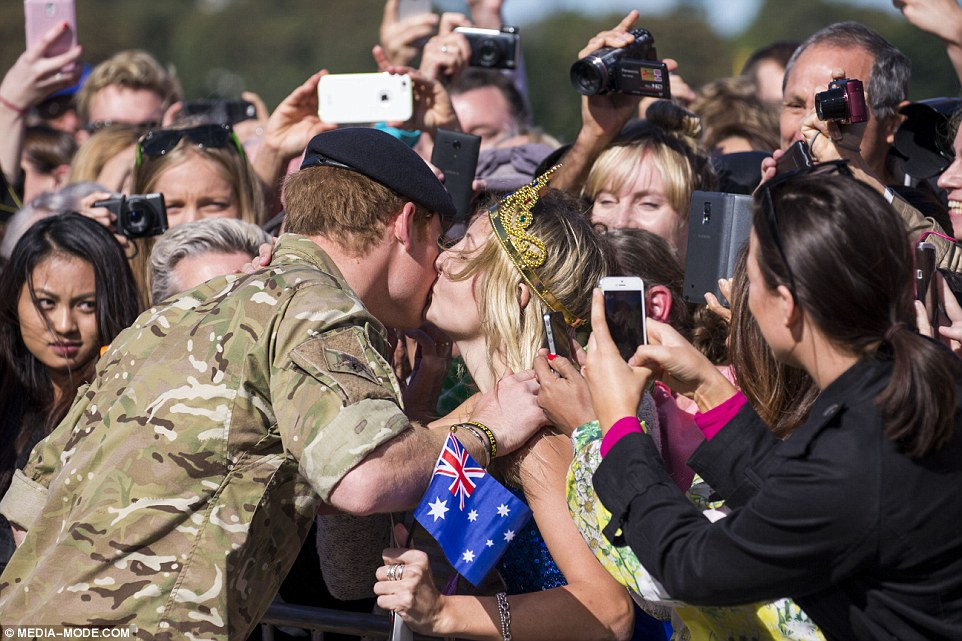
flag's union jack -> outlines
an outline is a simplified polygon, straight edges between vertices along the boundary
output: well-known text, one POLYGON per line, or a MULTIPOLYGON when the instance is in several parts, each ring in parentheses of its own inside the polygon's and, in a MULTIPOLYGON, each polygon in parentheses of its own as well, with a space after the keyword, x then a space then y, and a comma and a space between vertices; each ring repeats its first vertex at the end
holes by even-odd
POLYGON ((470 497, 477 486, 471 478, 481 478, 486 474, 482 467, 473 467, 469 465, 469 455, 457 439, 449 438, 442 453, 435 470, 435 474, 453 478, 448 490, 460 500, 460 511, 464 510, 465 496, 470 497))

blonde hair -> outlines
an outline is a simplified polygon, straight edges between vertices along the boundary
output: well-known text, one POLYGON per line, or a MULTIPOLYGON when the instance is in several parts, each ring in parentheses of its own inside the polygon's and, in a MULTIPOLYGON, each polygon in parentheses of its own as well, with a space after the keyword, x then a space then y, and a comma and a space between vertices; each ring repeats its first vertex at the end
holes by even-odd
MULTIPOLYGON (((613 263, 604 240, 596 233, 584 214, 584 202, 559 190, 549 189, 532 209, 532 222, 527 231, 543 241, 547 249, 546 261, 536 271, 546 286, 573 314, 584 319, 590 318, 591 293, 598 280, 612 271, 613 263)), ((519 271, 504 252, 496 235, 492 232, 479 252, 471 256, 460 271, 448 275, 454 280, 465 280, 478 276, 478 300, 482 334, 486 337, 489 367, 494 375, 495 354, 502 353, 510 369, 519 371, 530 368, 545 339, 543 313, 551 311, 532 290, 527 306, 518 305, 518 288, 524 281, 519 271)))
POLYGON ((698 146, 697 137, 701 132, 701 121, 696 115, 668 101, 656 101, 646 111, 647 120, 628 126, 622 139, 605 149, 594 162, 582 190, 582 196, 592 201, 603 191, 619 192, 636 177, 644 160, 650 155, 665 186, 667 199, 674 210, 684 217, 686 226, 692 190, 713 191, 717 186, 717 178, 706 153, 698 146))
MULTIPOLYGON (((249 162, 231 142, 224 148, 199 147, 185 135, 172 150, 161 156, 143 156, 140 164, 135 166, 131 178, 131 194, 151 193, 162 174, 169 169, 193 157, 198 157, 213 165, 216 169, 232 186, 240 220, 258 225, 265 216, 266 204, 261 184, 249 162)), ((149 296, 152 289, 150 263, 150 256, 156 241, 155 237, 132 240, 136 252, 129 258, 144 304, 149 307, 149 296)))
POLYGON ((97 181, 103 169, 107 162, 130 147, 136 144, 142 132, 138 127, 119 124, 98 131, 80 146, 70 166, 67 182, 72 183, 88 181, 97 181))
POLYGON ((153 56, 143 50, 125 50, 118 53, 94 68, 76 96, 78 118, 85 123, 89 122, 90 107, 94 97, 101 90, 109 86, 118 86, 136 90, 148 90, 162 98, 164 110, 180 98, 181 88, 174 72, 163 68, 153 56))

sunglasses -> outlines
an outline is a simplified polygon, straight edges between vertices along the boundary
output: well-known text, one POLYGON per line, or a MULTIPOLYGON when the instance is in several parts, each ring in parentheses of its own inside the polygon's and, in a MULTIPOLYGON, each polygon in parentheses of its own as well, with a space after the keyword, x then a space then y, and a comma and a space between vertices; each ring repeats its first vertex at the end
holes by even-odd
POLYGON ((766 220, 769 233, 784 266, 787 280, 787 285, 793 299, 797 301, 794 277, 783 245, 777 215, 774 204, 774 192, 786 184, 797 178, 804 176, 825 175, 836 175, 853 176, 846 159, 820 163, 777 175, 760 186, 755 195, 760 202, 766 220))
POLYGON ((165 155, 176 147, 182 139, 186 138, 198 147, 207 148, 225 148, 234 147, 242 157, 246 157, 242 146, 231 126, 226 124, 206 124, 184 129, 157 129, 149 131, 142 137, 137 146, 135 164, 138 168, 141 164, 144 156, 151 157, 157 157, 165 155))

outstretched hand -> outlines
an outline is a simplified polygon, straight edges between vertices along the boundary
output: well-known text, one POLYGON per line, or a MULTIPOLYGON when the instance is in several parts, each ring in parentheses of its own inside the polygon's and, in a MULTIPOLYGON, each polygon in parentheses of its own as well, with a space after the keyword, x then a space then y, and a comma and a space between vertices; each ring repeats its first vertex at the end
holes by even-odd
POLYGON ((404 123, 388 123, 389 125, 409 129, 419 129, 432 135, 438 128, 442 128, 460 131, 460 124, 446 89, 439 81, 426 78, 419 72, 409 67, 391 65, 381 46, 375 45, 371 51, 380 71, 389 73, 408 75, 411 79, 414 102, 412 119, 404 123))
POLYGON ((495 434, 498 448, 498 456, 509 453, 519 448, 549 422, 537 401, 539 386, 533 370, 528 370, 515 374, 509 368, 497 383, 494 388, 478 397, 471 415, 471 420, 480 422, 491 429, 495 434))
POLYGON ((39 41, 22 53, 0 82, 0 96, 7 102, 22 110, 26 110, 38 104, 50 94, 78 83, 82 68, 78 61, 84 49, 79 45, 72 47, 63 54, 48 56, 48 51, 59 37, 69 28, 65 21, 49 29, 39 41))
MULTIPOLYGON (((537 400, 552 425, 562 432, 569 436, 577 427, 595 419, 595 415, 587 382, 576 364, 561 356, 548 355, 545 350, 534 360, 534 369, 539 385, 537 400)), ((579 345, 578 352, 584 353, 579 345)))
POLYGON ((415 59, 425 43, 438 30, 439 18, 435 13, 425 13, 408 17, 401 21, 399 15, 399 0, 386 0, 379 32, 379 43, 391 65, 410 65, 415 59))

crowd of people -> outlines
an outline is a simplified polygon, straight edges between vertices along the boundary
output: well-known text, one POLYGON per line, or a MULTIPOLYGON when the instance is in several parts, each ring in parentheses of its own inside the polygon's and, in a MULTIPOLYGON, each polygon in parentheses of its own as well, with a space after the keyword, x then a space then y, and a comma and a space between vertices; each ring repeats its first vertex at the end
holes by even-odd
MULTIPOLYGON (((907 102, 912 65, 902 52, 867 25, 846 21, 755 51, 739 75, 691 88, 675 60, 665 60, 670 99, 616 90, 581 96, 582 127, 569 144, 540 128, 530 109, 523 54, 507 69, 486 67, 461 27, 501 30, 504 0, 471 0, 466 13, 400 15, 399 0, 387 0, 371 69, 410 78, 414 111, 410 121, 341 125, 322 120, 318 102, 319 70, 270 111, 253 92, 244 115, 188 110, 175 74, 145 51, 122 51, 91 67, 80 46, 54 49, 68 25, 59 23, 22 54, 0 83, 0 345, 0 628, 27 627, 40 639, 54 626, 135 627, 138 639, 250 639, 273 599, 346 610, 390 612, 418 635, 487 640, 948 640, 962 637, 962 505, 953 488, 962 478, 962 260, 953 228, 962 221, 962 98, 907 102), (469 587, 411 518, 449 435, 533 513, 483 583, 469 587), (690 242, 711 212, 692 207, 694 192, 740 194, 751 202, 751 232, 717 294, 685 291, 686 273, 706 260, 690 242), (431 158, 440 129, 475 135, 480 150, 469 212, 459 210, 431 158), (601 278, 640 276, 646 321, 627 359, 609 332, 601 278), (867 116, 824 120, 815 96, 845 78, 862 80, 867 116), (549 314, 564 320, 563 349, 548 350, 549 314)), ((896 0, 912 25, 941 39, 962 81, 962 7, 954 0, 896 0)), ((633 11, 570 55, 572 62, 602 49, 632 50, 640 15, 633 11)))

